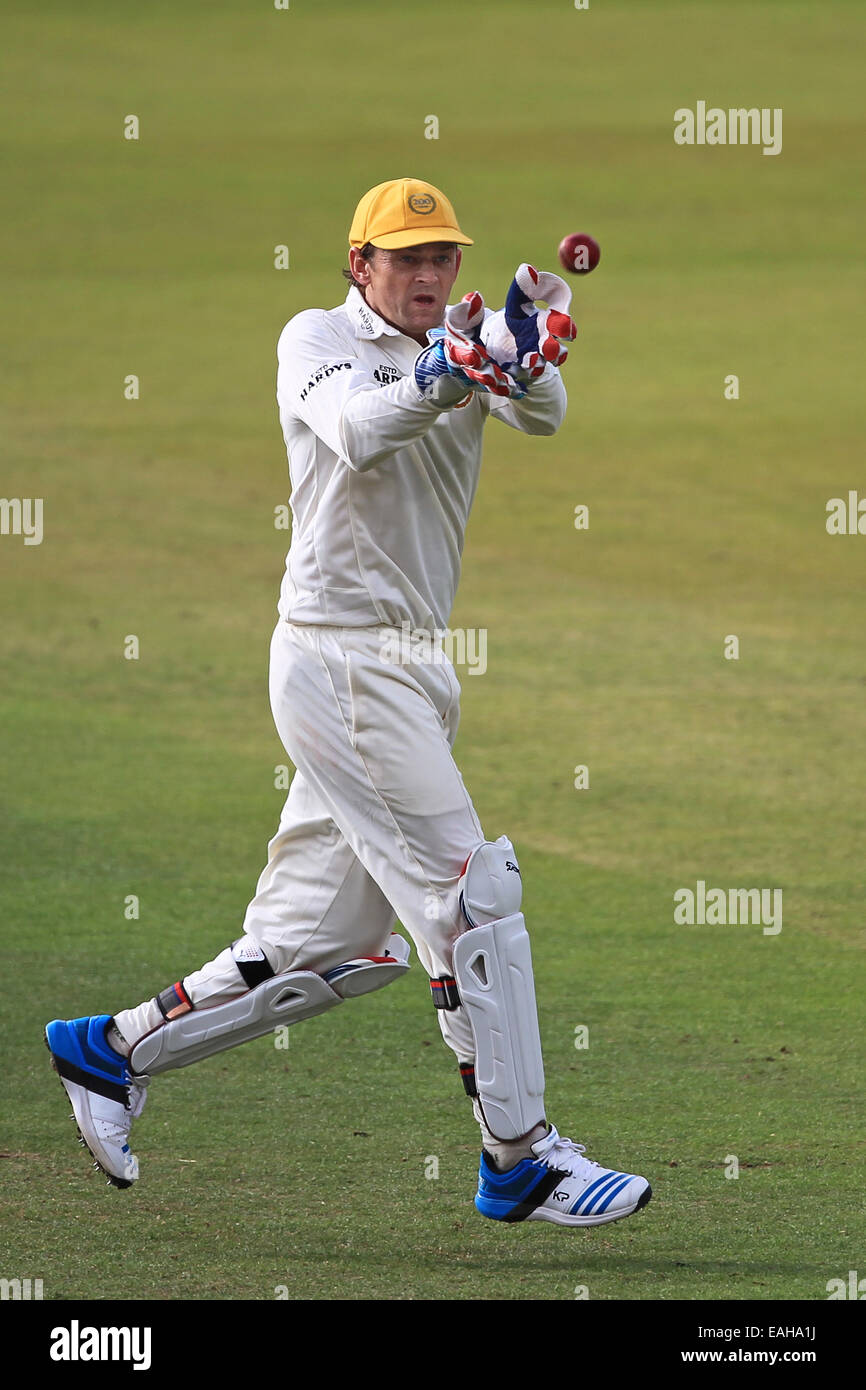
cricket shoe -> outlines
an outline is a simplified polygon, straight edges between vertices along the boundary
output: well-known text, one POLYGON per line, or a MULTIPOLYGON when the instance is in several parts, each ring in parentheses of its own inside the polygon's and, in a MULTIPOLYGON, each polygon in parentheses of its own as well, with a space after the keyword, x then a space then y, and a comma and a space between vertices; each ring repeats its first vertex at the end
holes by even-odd
POLYGON ((486 1151, 482 1151, 475 1207, 485 1216, 507 1222, 542 1220, 565 1226, 589 1226, 607 1223, 630 1215, 647 1205, 652 1195, 650 1184, 642 1177, 607 1169, 584 1157, 584 1147, 560 1136, 552 1126, 549 1133, 531 1146, 535 1159, 525 1159, 509 1170, 501 1172, 494 1167, 486 1151))
POLYGON ((44 1031, 52 1063, 71 1102, 81 1142, 89 1149, 95 1164, 116 1188, 129 1188, 139 1175, 138 1159, 130 1150, 128 1140, 132 1121, 140 1115, 146 1098, 146 1087, 133 1078, 126 1059, 106 1041, 106 1030, 113 1021, 111 1014, 65 1021, 53 1020, 44 1031))

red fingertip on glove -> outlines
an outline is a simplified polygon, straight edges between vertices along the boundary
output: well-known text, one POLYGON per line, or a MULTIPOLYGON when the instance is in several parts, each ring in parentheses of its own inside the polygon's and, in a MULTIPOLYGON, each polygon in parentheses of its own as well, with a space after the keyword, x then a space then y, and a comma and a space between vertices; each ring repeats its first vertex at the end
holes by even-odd
POLYGON ((557 366, 562 365, 567 358, 567 350, 560 345, 555 338, 550 337, 546 339, 542 346, 542 352, 546 360, 557 366))
POLYGON ((578 327, 570 316, 559 311, 551 310, 548 316, 547 325, 548 331, 558 338, 570 341, 576 337, 578 327))

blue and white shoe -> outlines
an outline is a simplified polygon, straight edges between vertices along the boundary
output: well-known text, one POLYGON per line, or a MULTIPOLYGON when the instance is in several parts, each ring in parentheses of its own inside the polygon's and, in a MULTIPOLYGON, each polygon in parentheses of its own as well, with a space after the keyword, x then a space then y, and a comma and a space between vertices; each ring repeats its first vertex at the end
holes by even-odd
POLYGON ((146 1097, 146 1087, 133 1078, 126 1059, 107 1043, 106 1030, 113 1020, 110 1014, 66 1021, 54 1020, 45 1028, 45 1038, 53 1065, 71 1101, 81 1143, 89 1149, 95 1164, 116 1188, 129 1188, 139 1175, 138 1160, 130 1150, 128 1141, 132 1120, 140 1116, 146 1097))
POLYGON ((548 1134, 531 1146, 536 1159, 525 1159, 511 1169, 503 1172, 497 1171, 482 1150, 476 1208, 485 1216, 507 1222, 542 1220, 565 1226, 589 1226, 607 1223, 632 1214, 647 1205, 653 1192, 645 1178, 607 1169, 583 1157, 584 1147, 560 1136, 553 1126, 548 1134))

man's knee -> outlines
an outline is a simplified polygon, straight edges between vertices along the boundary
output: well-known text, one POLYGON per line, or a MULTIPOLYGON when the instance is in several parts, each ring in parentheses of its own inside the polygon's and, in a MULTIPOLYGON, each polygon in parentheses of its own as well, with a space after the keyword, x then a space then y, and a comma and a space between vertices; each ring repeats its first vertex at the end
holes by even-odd
MULTIPOLYGON (((459 919, 451 947, 469 929, 487 925, 510 916, 519 911, 522 900, 522 881, 514 848, 509 839, 503 835, 495 842, 481 842, 472 849, 462 868, 458 884, 459 919)), ((451 1012, 460 1006, 459 992, 453 972, 430 980, 434 1006, 451 1012)))
POLYGON ((486 925, 519 911, 522 900, 522 881, 513 844, 503 835, 495 842, 485 842, 475 847, 464 865, 459 884, 459 899, 461 911, 470 928, 486 925))

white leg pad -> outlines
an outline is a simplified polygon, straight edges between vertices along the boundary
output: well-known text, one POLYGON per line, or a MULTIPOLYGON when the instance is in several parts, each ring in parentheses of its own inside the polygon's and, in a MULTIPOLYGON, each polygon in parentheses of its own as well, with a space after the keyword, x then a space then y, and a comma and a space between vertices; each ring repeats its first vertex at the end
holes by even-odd
POLYGON ((475 1081, 488 1128, 500 1140, 520 1139, 544 1120, 544 1075, 529 938, 521 911, 492 922, 472 928, 458 938, 453 951, 454 973, 461 1001, 471 1022, 476 1048, 475 1081))
POLYGON ((188 1065, 273 1031, 279 1025, 287 1026, 319 1014, 343 1002, 387 985, 409 970, 409 944, 395 932, 390 937, 386 957, 356 958, 328 972, 327 979, 309 970, 278 974, 231 1000, 209 1008, 194 1009, 159 1026, 135 1043, 128 1057, 133 1073, 149 1076, 188 1065))
POLYGON ((130 1051, 129 1061, 134 1073, 151 1075, 185 1066, 268 1033, 281 1024, 288 1025, 318 1014, 342 1002, 342 998, 318 975, 312 972, 289 972, 275 976, 235 999, 215 1007, 193 1010, 159 1027, 139 1040, 130 1051))

